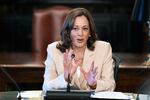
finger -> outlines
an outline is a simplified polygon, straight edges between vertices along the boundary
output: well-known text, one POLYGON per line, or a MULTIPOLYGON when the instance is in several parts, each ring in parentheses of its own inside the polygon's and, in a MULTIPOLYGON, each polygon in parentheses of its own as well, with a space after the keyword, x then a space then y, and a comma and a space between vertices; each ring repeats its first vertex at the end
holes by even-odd
POLYGON ((73 50, 71 51, 70 52, 67 48, 65 54, 64 52, 65 55, 66 63, 70 64, 72 60, 70 54, 73 50))
POLYGON ((68 50, 67 48, 65 54, 66 52, 66 56, 68 56, 68 50))
POLYGON ((66 49, 66 51, 63 55, 63 61, 64 69, 68 70, 70 73, 70 67, 71 63, 70 65, 71 61, 69 61, 68 56, 68 49, 66 49))
POLYGON ((68 53, 68 49, 66 49, 66 53, 68 53))
POLYGON ((73 75, 76 71, 78 67, 80 62, 75 62, 73 59, 72 61, 72 65, 71 72, 73 75))
POLYGON ((93 71, 94 66, 94 62, 93 60, 90 68, 90 71, 93 71))
POLYGON ((66 49, 67 51, 66 50, 67 56, 66 55, 68 62, 71 61, 70 57, 70 53, 68 49, 66 49))
POLYGON ((97 71, 96 73, 93 73, 94 79, 97 74, 97 71))
POLYGON ((96 73, 98 67, 96 67, 93 69, 93 73, 96 73))
POLYGON ((66 60, 67 57, 67 54, 65 53, 63 54, 63 58, 66 62, 67 58, 66 60))
POLYGON ((69 54, 65 53, 64 52, 63 59, 63 60, 66 65, 69 61, 68 60, 68 56, 67 55, 69 54))
POLYGON ((68 58, 68 50, 67 48, 64 54, 66 61, 68 60, 67 56, 68 58))

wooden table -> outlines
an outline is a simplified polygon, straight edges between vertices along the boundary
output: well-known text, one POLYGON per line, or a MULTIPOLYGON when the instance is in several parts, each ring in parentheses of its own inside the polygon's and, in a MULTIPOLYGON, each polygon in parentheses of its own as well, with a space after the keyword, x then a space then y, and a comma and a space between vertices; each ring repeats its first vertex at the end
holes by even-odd
MULTIPOLYGON (((37 54, 27 53, 0 53, 0 67, 4 68, 12 77, 19 85, 23 90, 29 90, 38 89, 38 90, 42 89, 43 78, 44 70, 44 61, 41 60, 37 54), (40 86, 35 86, 38 84, 40 86)), ((118 77, 116 91, 129 92, 136 92, 144 82, 146 80, 149 78, 150 68, 142 64, 145 62, 146 54, 137 54, 119 53, 115 53, 117 56, 121 58, 121 63, 120 65, 118 77)), ((4 74, 0 69, 0 91, 4 91, 7 90, 13 86, 14 86, 10 80, 4 74)), ((13 88, 14 89, 16 87, 13 87, 13 88)))
MULTIPOLYGON (((19 85, 21 89, 29 89, 29 88, 33 89, 39 89, 39 87, 37 88, 37 84, 38 85, 42 85, 43 79, 44 70, 44 66, 43 61, 42 62, 37 54, 25 53, 0 53, 0 67, 1 67, 7 71, 11 76, 19 85)), ((10 90, 8 89, 11 88, 15 89, 15 87, 5 74, 0 69, 0 91, 10 90)), ((41 89, 42 86, 40 86, 41 89)))
POLYGON ((150 66, 147 66, 144 64, 146 60, 147 56, 147 54, 139 54, 123 53, 116 53, 116 54, 121 60, 118 77, 116 90, 118 91, 127 92, 134 92, 134 93, 138 91, 145 82, 147 80, 150 78, 150 66))

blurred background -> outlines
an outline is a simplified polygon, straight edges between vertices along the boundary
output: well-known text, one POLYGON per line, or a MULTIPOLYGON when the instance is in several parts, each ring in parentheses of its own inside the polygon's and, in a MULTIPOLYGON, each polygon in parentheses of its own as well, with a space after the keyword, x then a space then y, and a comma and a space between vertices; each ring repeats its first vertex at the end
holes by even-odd
MULTIPOLYGON (((53 36, 48 37, 52 40, 46 42, 52 43, 56 34, 52 31, 48 32, 49 31, 45 32, 45 28, 49 28, 51 30, 55 29, 56 32, 58 32, 56 27, 54 26, 58 26, 57 20, 62 21, 54 15, 58 14, 57 9, 56 11, 57 13, 51 16, 54 18, 50 19, 41 18, 42 14, 35 14, 35 11, 50 8, 56 6, 63 6, 71 8, 80 7, 84 7, 90 11, 93 17, 96 24, 97 34, 99 39, 105 41, 110 42, 113 52, 117 54, 121 57, 121 64, 119 68, 119 75, 117 82, 117 86, 116 90, 124 92, 137 92, 141 86, 149 77, 150 70, 149 66, 142 65, 147 58, 147 54, 150 54, 150 0, 0 0, 0 67, 4 67, 11 75, 15 79, 19 85, 23 90, 40 89, 41 91, 42 84, 43 82, 44 66, 43 62, 45 59, 41 61, 37 60, 37 58, 32 56, 32 52, 34 47, 34 41, 36 45, 35 52, 37 53, 46 52, 45 46, 42 46, 45 42, 47 35, 52 35, 53 36), (34 26, 35 20, 36 17, 40 19, 42 23, 44 23, 49 20, 49 24, 44 24, 44 27, 41 24, 36 27, 37 31, 34 30, 34 26), (44 37, 42 31, 46 34, 44 37), (56 24, 50 24, 54 22, 56 24), (39 27, 40 25, 43 27, 39 27)), ((0 91, 9 90, 16 90, 16 88, 9 79, 5 79, 6 75, 0 71, 0 91)), ((45 53, 41 55, 45 58, 45 53)), ((38 24, 39 24, 38 20, 36 20, 38 24)))
POLYGON ((61 5, 71 7, 71 8, 78 7, 84 7, 88 9, 92 14, 94 18, 94 20, 96 24, 97 32, 99 39, 110 42, 112 46, 113 50, 113 52, 123 52, 140 53, 147 52, 148 50, 148 33, 146 23, 148 21, 149 17, 149 9, 148 11, 149 0, 1 0, 0 3, 0 35, 1 33, 0 40, 0 52, 31 52, 32 50, 32 19, 33 11, 37 9, 41 9, 57 5, 61 5), (140 2, 139 4, 136 2, 140 2), (138 17, 141 16, 140 18, 138 17))

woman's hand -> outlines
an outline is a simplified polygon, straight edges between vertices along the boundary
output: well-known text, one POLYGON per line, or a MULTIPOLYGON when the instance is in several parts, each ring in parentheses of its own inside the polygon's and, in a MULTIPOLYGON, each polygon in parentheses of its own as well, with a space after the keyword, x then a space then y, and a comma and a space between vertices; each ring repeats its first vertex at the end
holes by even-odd
POLYGON ((64 70, 64 77, 66 81, 70 82, 74 74, 75 73, 80 62, 74 62, 72 54, 73 54, 73 50, 68 51, 68 49, 67 49, 63 56, 63 60, 64 70), (68 78, 69 78, 69 79, 68 80, 68 78))
POLYGON ((95 77, 97 73, 96 74, 97 68, 96 66, 94 69, 94 60, 91 65, 90 70, 87 72, 84 71, 83 68, 80 68, 80 69, 86 80, 89 86, 93 89, 95 89, 97 84, 96 79, 95 81, 95 77))

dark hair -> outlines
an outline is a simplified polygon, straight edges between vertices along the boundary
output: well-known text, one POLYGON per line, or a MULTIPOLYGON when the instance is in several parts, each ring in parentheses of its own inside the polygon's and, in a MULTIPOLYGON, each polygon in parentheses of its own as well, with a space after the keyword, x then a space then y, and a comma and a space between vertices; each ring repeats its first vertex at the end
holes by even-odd
POLYGON ((76 8, 74 9, 73 9, 70 11, 66 17, 66 18, 63 25, 62 29, 60 33, 61 37, 61 42, 57 44, 56 48, 57 47, 61 52, 64 52, 71 47, 72 43, 72 41, 70 37, 70 33, 74 25, 74 22, 76 17, 84 15, 88 20, 89 22, 90 32, 90 36, 87 41, 87 48, 90 50, 94 50, 95 47, 94 44, 97 39, 96 32, 95 24, 93 19, 90 13, 87 9, 83 8, 76 8))

